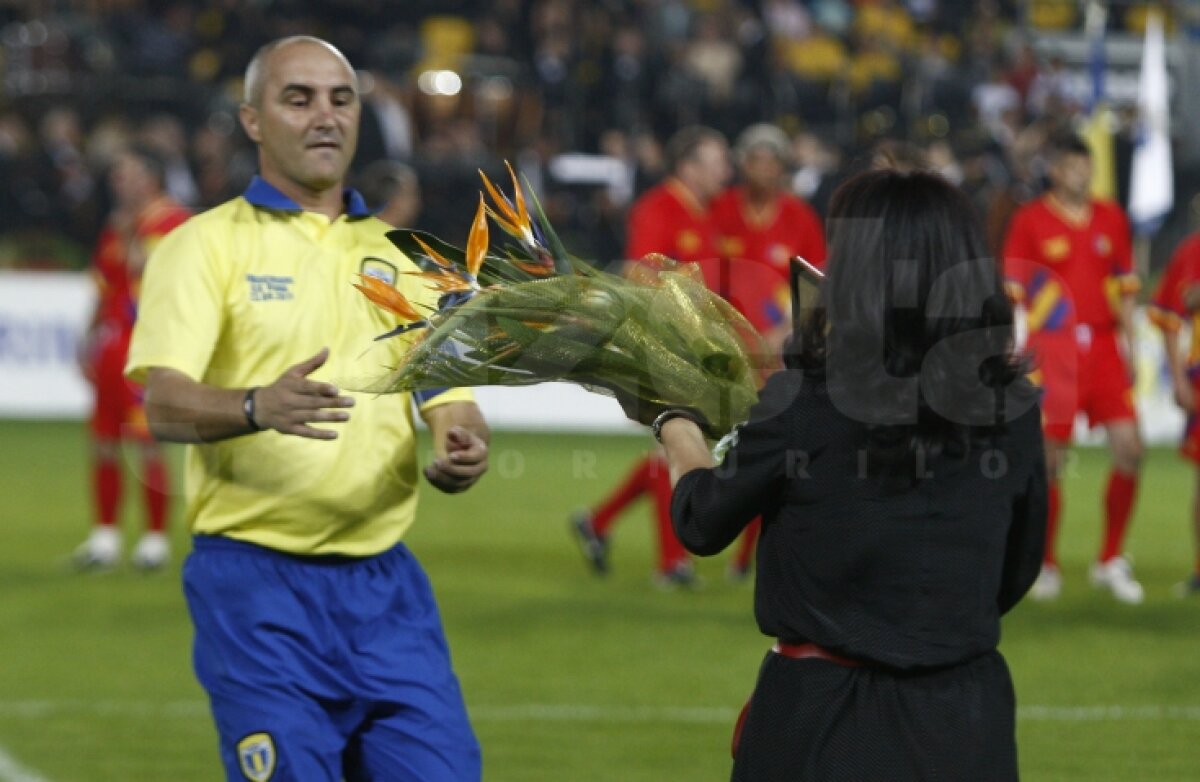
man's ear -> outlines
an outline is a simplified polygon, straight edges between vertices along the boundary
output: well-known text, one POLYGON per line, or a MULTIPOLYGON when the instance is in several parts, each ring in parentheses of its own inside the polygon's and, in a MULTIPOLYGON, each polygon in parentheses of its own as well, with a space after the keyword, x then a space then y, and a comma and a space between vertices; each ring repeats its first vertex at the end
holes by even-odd
POLYGON ((248 103, 242 103, 239 108, 239 119, 244 130, 247 135, 254 143, 261 143, 261 134, 258 119, 258 109, 248 103))

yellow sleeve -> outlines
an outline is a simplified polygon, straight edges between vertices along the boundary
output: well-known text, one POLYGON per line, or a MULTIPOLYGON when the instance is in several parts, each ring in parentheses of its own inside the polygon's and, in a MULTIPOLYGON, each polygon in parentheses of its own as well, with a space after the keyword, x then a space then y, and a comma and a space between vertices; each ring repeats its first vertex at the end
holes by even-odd
POLYGON ((125 370, 126 376, 136 382, 144 382, 149 367, 162 367, 175 369, 198 381, 203 379, 220 334, 226 285, 224 264, 194 221, 176 229, 159 242, 147 262, 141 284, 138 313, 125 370))
POLYGON ((425 411, 452 402, 475 402, 474 393, 468 388, 452 388, 437 392, 414 392, 414 398, 420 411, 425 411))
MULTIPOLYGON (((412 396, 418 410, 423 411, 452 402, 475 402, 474 393, 468 388, 445 388, 413 391, 412 396)), ((407 288, 402 291, 413 303, 433 309, 437 308, 441 294, 423 284, 414 288, 407 288)), ((405 263, 416 268, 406 257, 405 263)))

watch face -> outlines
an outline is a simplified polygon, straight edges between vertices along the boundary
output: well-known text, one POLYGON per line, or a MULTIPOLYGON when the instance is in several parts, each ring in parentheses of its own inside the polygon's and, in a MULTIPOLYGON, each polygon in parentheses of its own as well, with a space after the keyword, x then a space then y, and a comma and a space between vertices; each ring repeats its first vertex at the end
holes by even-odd
POLYGON ((258 387, 255 387, 248 390, 243 399, 243 410, 244 416, 249 426, 255 431, 261 431, 262 427, 257 423, 255 415, 256 411, 255 398, 258 387))

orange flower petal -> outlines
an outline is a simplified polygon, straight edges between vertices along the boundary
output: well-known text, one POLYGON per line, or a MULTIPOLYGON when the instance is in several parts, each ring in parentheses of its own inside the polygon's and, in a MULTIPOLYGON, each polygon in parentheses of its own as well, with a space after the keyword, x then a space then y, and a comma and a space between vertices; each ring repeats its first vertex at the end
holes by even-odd
POLYGON ((409 321, 416 321, 422 318, 405 296, 392 286, 372 276, 359 274, 362 284, 354 284, 354 287, 364 294, 367 298, 381 308, 409 321))
POLYGON ((521 237, 521 230, 515 226, 501 215, 496 212, 490 207, 485 206, 488 216, 492 218, 504 231, 516 237, 521 237))
POLYGON ((471 290, 470 286, 461 278, 449 272, 404 272, 404 274, 420 277, 429 284, 431 288, 440 292, 463 292, 471 290))
POLYGON ((503 215, 505 220, 511 225, 518 227, 519 234, 519 227, 523 224, 519 215, 493 184, 486 174, 480 170, 479 173, 488 192, 488 193, 496 207, 503 215))
POLYGON ((489 241, 485 202, 482 194, 480 194, 479 203, 469 235, 466 251, 466 260, 467 270, 473 277, 477 277, 479 271, 483 264, 489 241))
POLYGON ((537 276, 550 276, 554 274, 554 269, 544 265, 525 262, 513 259, 511 262, 515 267, 532 275, 537 276))
POLYGON ((527 232, 531 231, 531 223, 522 189, 514 170, 510 163, 506 159, 505 164, 509 172, 513 183, 514 195, 517 211, 517 224, 522 230, 527 232))
POLYGON ((453 264, 435 250, 418 236, 413 235, 412 237, 422 248, 433 261, 444 268, 453 268, 453 264))

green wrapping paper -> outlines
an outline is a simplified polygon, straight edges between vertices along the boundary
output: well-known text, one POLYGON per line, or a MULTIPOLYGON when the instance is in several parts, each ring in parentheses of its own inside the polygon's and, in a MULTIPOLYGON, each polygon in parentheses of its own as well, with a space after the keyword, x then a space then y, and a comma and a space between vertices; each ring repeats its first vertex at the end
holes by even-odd
POLYGON ((550 381, 570 381, 602 394, 631 396, 655 405, 691 407, 710 422, 710 434, 721 435, 746 418, 763 379, 777 366, 761 338, 736 309, 704 286, 697 268, 656 256, 648 257, 629 278, 598 271, 567 257, 537 207, 538 219, 529 217, 514 176, 515 206, 484 180, 496 204, 494 211, 481 204, 465 253, 417 232, 393 231, 388 236, 422 268, 430 284, 444 293, 438 310, 422 317, 393 288, 364 278, 360 291, 407 322, 385 337, 420 330, 398 364, 362 389, 382 393, 490 385, 521 386, 550 381), (516 242, 502 255, 488 254, 485 210, 516 242))

